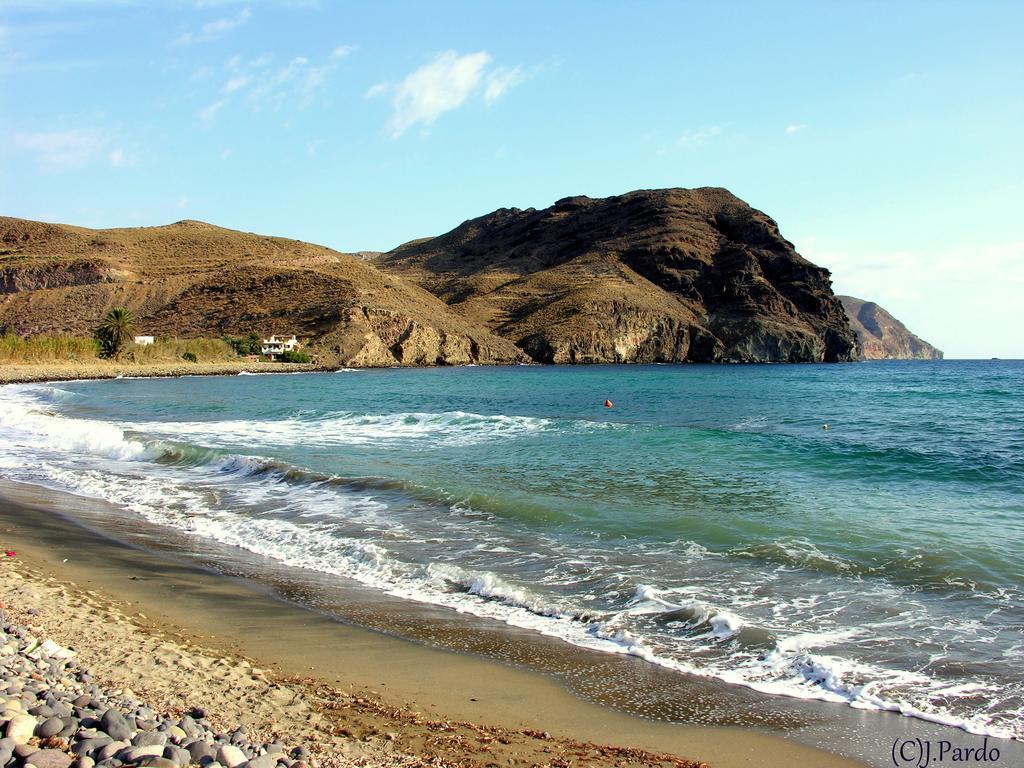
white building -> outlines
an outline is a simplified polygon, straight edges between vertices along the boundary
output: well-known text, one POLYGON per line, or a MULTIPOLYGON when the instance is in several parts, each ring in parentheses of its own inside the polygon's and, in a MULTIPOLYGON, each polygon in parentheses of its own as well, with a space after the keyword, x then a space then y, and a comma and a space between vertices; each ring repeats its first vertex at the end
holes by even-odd
POLYGON ((152 345, 154 342, 154 336, 150 335, 138 335, 134 337, 134 343, 141 346, 152 345))
POLYGON ((272 359, 284 353, 298 350, 300 346, 299 342, 294 335, 287 339, 283 337, 279 338, 273 335, 268 339, 263 339, 261 349, 262 355, 271 357, 272 359))

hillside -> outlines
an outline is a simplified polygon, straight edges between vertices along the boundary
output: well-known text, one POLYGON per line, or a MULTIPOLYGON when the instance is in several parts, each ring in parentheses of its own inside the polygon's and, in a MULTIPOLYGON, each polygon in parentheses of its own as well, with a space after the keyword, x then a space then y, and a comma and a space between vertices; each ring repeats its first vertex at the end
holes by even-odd
POLYGON ((515 346, 455 313, 424 289, 382 272, 361 258, 307 243, 229 230, 196 221, 182 221, 168 226, 99 230, 0 217, 0 328, 23 334, 59 332, 89 334, 106 311, 118 305, 131 309, 140 333, 180 336, 262 333, 295 334, 315 340, 316 350, 327 363, 351 365, 416 365, 517 362, 527 359, 515 346))
POLYGON ((463 317, 515 343, 537 361, 559 363, 652 362, 759 362, 844 361, 857 357, 857 341, 831 288, 829 272, 803 259, 781 235, 775 222, 722 188, 642 190, 604 199, 572 196, 542 210, 503 209, 466 222, 440 237, 413 241, 375 259, 376 265, 425 287, 463 317))
POLYGON ((943 352, 924 341, 907 329, 905 325, 876 303, 849 296, 838 296, 862 347, 862 359, 905 359, 934 360, 943 358, 943 352))

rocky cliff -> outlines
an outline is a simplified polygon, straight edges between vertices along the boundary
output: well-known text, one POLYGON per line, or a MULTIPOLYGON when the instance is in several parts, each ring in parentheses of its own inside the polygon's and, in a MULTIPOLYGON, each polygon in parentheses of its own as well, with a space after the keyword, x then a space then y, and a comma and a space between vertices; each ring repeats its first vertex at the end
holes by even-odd
POLYGON ((832 294, 829 272, 803 259, 780 233, 776 222, 722 188, 644 190, 608 198, 571 197, 543 210, 502 209, 464 223, 443 236, 408 243, 375 259, 376 265, 425 287, 465 318, 513 342, 537 361, 554 363, 729 362, 845 361, 857 358, 857 342, 838 300, 832 294))
POLYGON ((852 328, 857 336, 862 348, 862 359, 904 359, 935 360, 943 358, 943 352, 918 337, 907 329, 905 325, 876 303, 849 296, 839 296, 852 328))
POLYGON ((118 305, 132 310, 139 333, 180 336, 262 333, 296 334, 314 341, 314 350, 327 364, 376 366, 522 362, 528 358, 511 343, 460 316, 422 288, 382 272, 361 258, 302 242, 228 230, 191 220, 161 227, 97 230, 0 217, 0 328, 23 334, 63 332, 88 335, 105 312, 118 305))

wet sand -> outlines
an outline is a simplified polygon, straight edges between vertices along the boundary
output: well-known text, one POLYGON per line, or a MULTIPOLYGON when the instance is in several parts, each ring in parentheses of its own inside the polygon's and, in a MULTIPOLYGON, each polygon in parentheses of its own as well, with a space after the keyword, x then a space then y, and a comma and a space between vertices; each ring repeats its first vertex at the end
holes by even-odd
POLYGON ((59 514, 83 500, 29 486, 0 483, 0 531, 4 545, 18 550, 17 563, 4 563, 4 591, 12 565, 39 594, 36 618, 60 641, 80 647, 81 659, 106 681, 152 692, 164 706, 188 708, 199 695, 224 717, 315 745, 322 753, 364 758, 401 756, 464 765, 683 765, 690 759, 716 766, 852 766, 865 764, 750 728, 695 726, 649 721, 583 700, 546 675, 464 654, 434 648, 346 624, 272 597, 261 585, 207 571, 185 560, 127 545, 80 526, 59 514))

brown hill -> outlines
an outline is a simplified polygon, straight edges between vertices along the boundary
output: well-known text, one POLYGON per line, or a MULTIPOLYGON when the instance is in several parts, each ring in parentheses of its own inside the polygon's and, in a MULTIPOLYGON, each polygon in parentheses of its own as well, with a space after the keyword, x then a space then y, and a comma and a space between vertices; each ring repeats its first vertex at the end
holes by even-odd
POLYGON ((313 339, 326 362, 355 365, 415 365, 518 362, 527 359, 514 345, 461 317, 429 293, 397 277, 385 274, 360 258, 302 242, 228 230, 192 220, 159 227, 99 230, 0 217, 0 327, 24 334, 46 332, 89 333, 108 309, 122 305, 133 312, 140 333, 188 336, 259 333, 294 333, 313 339))
POLYGON ((503 209, 466 222, 443 236, 408 243, 378 258, 375 263, 425 287, 466 318, 514 342, 538 361, 559 363, 719 361, 845 361, 857 356, 856 340, 831 289, 829 273, 801 257, 781 235, 775 222, 722 188, 643 190, 605 199, 569 197, 544 210, 503 209))
POLYGON ((862 347, 862 359, 911 359, 934 360, 943 358, 943 352, 918 337, 907 329, 905 325, 876 303, 849 296, 838 296, 862 347))

